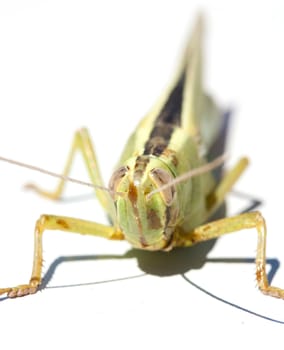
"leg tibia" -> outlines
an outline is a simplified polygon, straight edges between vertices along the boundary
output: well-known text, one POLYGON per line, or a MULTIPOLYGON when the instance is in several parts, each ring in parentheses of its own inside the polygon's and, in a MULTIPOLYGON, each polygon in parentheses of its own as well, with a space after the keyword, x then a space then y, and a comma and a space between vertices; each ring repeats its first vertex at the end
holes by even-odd
MULTIPOLYGON (((94 185, 104 186, 101 176, 95 152, 87 129, 84 128, 79 130, 75 133, 71 149, 64 168, 63 173, 64 176, 68 176, 70 172, 74 157, 78 150, 82 155, 87 168, 88 174, 91 180, 94 185)), ((65 184, 65 180, 60 179, 54 191, 47 191, 33 184, 27 184, 26 187, 35 191, 42 196, 52 199, 56 200, 60 198, 63 192, 65 184)), ((103 190, 96 190, 96 194, 100 202, 105 209, 109 210, 110 205, 109 204, 110 198, 107 193, 102 191, 103 190)))
POLYGON ((73 218, 49 215, 42 215, 36 223, 34 237, 34 253, 32 273, 29 283, 24 285, 20 285, 16 287, 6 288, 0 288, 0 295, 6 293, 10 297, 17 297, 35 293, 38 289, 41 283, 42 279, 41 275, 42 271, 43 250, 42 249, 42 235, 45 230, 58 230, 96 236, 114 240, 120 240, 124 239, 123 234, 114 228, 93 222, 73 218))
POLYGON ((211 194, 207 197, 208 219, 217 210, 224 201, 226 196, 231 190, 234 185, 238 180, 248 165, 248 159, 244 157, 240 159, 234 167, 229 171, 224 176, 219 184, 211 194))
POLYGON ((256 229, 258 234, 256 261, 256 277, 259 289, 265 294, 284 299, 284 290, 276 287, 269 286, 266 273, 266 227, 265 220, 259 212, 251 212, 243 214, 237 216, 223 219, 203 225, 186 234, 178 234, 176 240, 176 246, 189 246, 196 243, 220 237, 226 234, 231 233, 245 229, 256 229))

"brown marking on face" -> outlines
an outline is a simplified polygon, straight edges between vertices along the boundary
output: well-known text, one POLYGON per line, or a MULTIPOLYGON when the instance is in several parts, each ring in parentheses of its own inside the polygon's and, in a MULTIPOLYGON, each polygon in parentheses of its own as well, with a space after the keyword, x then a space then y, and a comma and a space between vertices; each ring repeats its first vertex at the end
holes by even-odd
POLYGON ((134 182, 140 182, 143 175, 148 164, 150 159, 149 156, 144 156, 142 155, 137 157, 134 168, 134 174, 133 176, 134 182))
POLYGON ((119 168, 114 172, 109 181, 109 189, 114 192, 115 192, 119 183, 123 178, 129 170, 129 167, 127 166, 123 166, 119 168))
POLYGON ((65 229, 69 229, 70 228, 66 221, 63 219, 57 219, 56 221, 56 225, 57 224, 63 228, 65 229))
POLYGON ((162 155, 170 159, 170 160, 173 164, 176 168, 177 167, 179 162, 176 156, 176 152, 170 149, 166 148, 163 152, 162 155))
POLYGON ((172 210, 169 206, 168 208, 167 206, 165 214, 166 215, 166 219, 164 232, 163 234, 166 241, 168 242, 171 237, 173 232, 172 228, 170 224, 171 224, 172 216, 172 210))
POLYGON ((152 209, 148 209, 147 212, 147 219, 149 224, 149 228, 154 230, 162 227, 162 224, 160 219, 155 210, 152 209))
POLYGON ((132 182, 129 186, 128 196, 129 200, 131 203, 133 210, 135 218, 138 228, 139 240, 141 244, 143 247, 147 247, 148 245, 146 241, 144 235, 143 237, 143 232, 142 225, 137 206, 137 197, 138 199, 137 189, 132 182))
POLYGON ((216 194, 214 193, 209 194, 206 198, 206 203, 205 201, 206 207, 206 209, 209 209, 213 207, 217 200, 216 194))
POLYGON ((130 183, 129 187, 128 196, 131 203, 133 207, 135 207, 137 211, 137 188, 132 184, 134 183, 130 183))
MULTIPOLYGON (((158 188, 171 182, 173 178, 170 173, 160 168, 155 168, 151 170, 150 175, 151 178, 158 188)), ((175 194, 176 190, 174 185, 160 191, 162 197, 166 205, 169 206, 172 204, 175 194)))

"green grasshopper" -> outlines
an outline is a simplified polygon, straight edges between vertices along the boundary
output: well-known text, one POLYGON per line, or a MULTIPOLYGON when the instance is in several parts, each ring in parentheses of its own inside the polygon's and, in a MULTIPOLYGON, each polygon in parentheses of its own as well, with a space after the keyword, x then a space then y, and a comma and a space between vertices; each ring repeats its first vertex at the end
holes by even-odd
POLYGON ((12 298, 34 293, 39 289, 42 279, 42 235, 45 230, 58 230, 102 237, 112 240, 126 240, 135 248, 153 251, 161 250, 168 251, 176 247, 186 247, 243 229, 255 228, 258 233, 256 260, 256 277, 259 289, 265 294, 284 299, 284 290, 269 285, 266 274, 266 228, 264 219, 259 212, 251 212, 206 223, 224 201, 226 196, 245 169, 248 163, 247 158, 242 158, 217 184, 212 171, 224 161, 222 156, 208 163, 206 152, 215 140, 220 130, 222 114, 210 97, 202 90, 202 70, 201 61, 202 21, 199 17, 180 64, 168 87, 130 137, 106 189, 103 183, 89 134, 85 128, 76 132, 71 150, 61 179, 55 191, 48 192, 34 185, 29 186, 41 195, 55 200, 60 198, 75 154, 78 150, 83 156, 91 181, 94 185, 97 198, 110 218, 113 225, 109 226, 74 218, 51 215, 41 215, 35 225, 33 269, 29 283, 15 287, 0 289, 0 295, 5 293, 12 298))

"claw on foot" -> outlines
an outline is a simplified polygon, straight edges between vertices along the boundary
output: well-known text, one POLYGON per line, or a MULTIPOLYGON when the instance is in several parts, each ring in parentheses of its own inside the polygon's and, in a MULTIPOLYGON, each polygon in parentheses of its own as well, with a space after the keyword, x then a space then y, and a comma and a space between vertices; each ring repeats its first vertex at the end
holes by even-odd
POLYGON ((36 293, 38 289, 40 283, 39 282, 37 279, 31 279, 31 280, 29 284, 20 285, 16 287, 6 288, 0 289, 0 295, 5 294, 10 298, 13 298, 25 296, 27 295, 36 293))
POLYGON ((37 287, 34 287, 30 285, 22 285, 17 287, 11 288, 11 289, 7 294, 8 297, 11 298, 21 297, 27 295, 36 293, 37 289, 37 287))
POLYGON ((45 197, 52 200, 58 200, 58 194, 55 192, 53 192, 45 191, 40 188, 36 185, 32 183, 27 183, 22 187, 26 190, 32 191, 36 193, 41 196, 45 197))

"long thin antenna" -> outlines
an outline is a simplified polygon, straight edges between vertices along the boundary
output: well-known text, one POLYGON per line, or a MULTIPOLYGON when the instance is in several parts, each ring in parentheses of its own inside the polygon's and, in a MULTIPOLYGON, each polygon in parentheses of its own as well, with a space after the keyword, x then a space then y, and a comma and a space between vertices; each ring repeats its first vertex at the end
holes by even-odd
MULTIPOLYGON (((156 193, 163 191, 163 190, 172 186, 176 184, 187 180, 192 177, 197 176, 210 171, 222 165, 227 157, 225 154, 223 154, 212 161, 179 176, 170 182, 154 190, 147 195, 147 199, 149 199, 156 193)), ((0 161, 2 161, 25 168, 35 171, 40 172, 47 175, 58 178, 64 181, 67 181, 101 190, 106 191, 112 194, 116 194, 120 196, 125 195, 122 193, 113 191, 108 188, 72 178, 71 177, 55 173, 39 167, 18 161, 0 156, 0 161)))
POLYGON ((183 182, 195 176, 197 176, 210 171, 216 168, 217 168, 223 164, 227 158, 227 154, 223 154, 212 161, 201 166, 193 169, 177 177, 168 183, 159 187, 148 194, 147 197, 148 200, 156 193, 160 192, 172 186, 181 182, 183 182))
POLYGON ((0 156, 0 161, 2 161, 15 165, 35 171, 58 178, 64 181, 67 181, 86 186, 106 191, 113 194, 114 193, 119 195, 120 194, 113 191, 108 188, 83 181, 72 178, 68 176, 58 174, 39 167, 7 158, 0 156))

